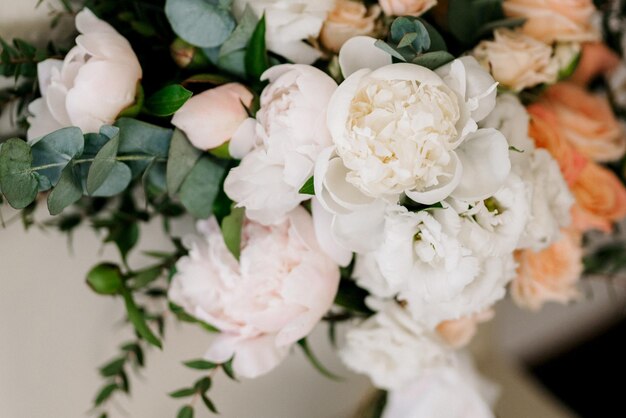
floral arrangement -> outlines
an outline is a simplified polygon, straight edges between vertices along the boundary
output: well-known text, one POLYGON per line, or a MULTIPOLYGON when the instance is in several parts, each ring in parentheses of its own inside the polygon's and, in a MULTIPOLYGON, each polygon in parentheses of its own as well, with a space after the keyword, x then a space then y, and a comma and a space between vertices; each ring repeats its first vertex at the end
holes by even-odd
POLYGON ((196 382, 170 394, 182 400, 178 418, 190 418, 202 404, 216 413, 210 391, 212 375, 222 369, 231 378, 255 378, 273 370, 297 345, 325 375, 306 338, 319 321, 326 322, 340 357, 350 369, 368 375, 382 394, 375 417, 438 417, 437 397, 423 388, 424 379, 454 388, 450 416, 493 416, 458 350, 470 341, 480 323, 492 319, 494 304, 509 294, 520 307, 535 310, 550 301, 565 303, 579 298, 578 281, 583 272, 615 272, 624 265, 624 243, 615 240, 590 252, 584 245, 593 230, 611 236, 615 223, 626 217, 626 193, 622 163, 625 154, 626 66, 620 57, 626 46, 622 1, 560 0, 145 0, 129 2, 89 0, 78 9, 66 1, 54 21, 72 15, 78 35, 68 43, 58 42, 43 50, 21 40, 2 41, 0 73, 15 77, 15 86, 2 91, 0 99, 21 120, 26 138, 10 138, 0 145, 0 187, 3 203, 20 210, 24 224, 54 227, 67 233, 87 223, 120 249, 121 262, 99 264, 87 273, 87 284, 98 294, 121 298, 136 334, 100 371, 105 381, 93 406, 105 418, 109 399, 130 389, 129 370, 143 366, 147 346, 162 347, 166 312, 216 334, 210 347, 197 347, 199 359, 184 364, 202 374, 196 382), (155 264, 135 267, 127 258, 138 241, 141 223, 162 218, 164 240, 172 241, 172 252, 148 252, 155 264), (180 238, 170 224, 175 219, 196 220, 197 234, 180 238), (35 207, 45 204, 53 217, 43 224, 34 217, 35 207))

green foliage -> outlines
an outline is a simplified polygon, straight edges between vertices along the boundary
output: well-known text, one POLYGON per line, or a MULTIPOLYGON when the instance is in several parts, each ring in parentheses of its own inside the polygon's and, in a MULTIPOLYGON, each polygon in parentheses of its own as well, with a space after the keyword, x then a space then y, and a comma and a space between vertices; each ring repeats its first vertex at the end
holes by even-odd
POLYGON ((71 161, 82 154, 84 149, 85 143, 83 135, 78 127, 67 127, 53 132, 40 138, 32 147, 33 163, 34 167, 44 167, 37 170, 40 175, 42 175, 48 179, 50 186, 54 186, 59 181, 62 172, 71 161))
POLYGON ((211 215, 214 202, 219 192, 222 179, 225 175, 226 170, 224 166, 219 164, 206 156, 202 156, 189 173, 180 188, 180 199, 182 204, 189 212, 193 216, 200 219, 208 218, 211 215))
POLYGON ((172 137, 167 164, 166 178, 168 194, 173 197, 179 190, 182 184, 200 157, 202 153, 190 143, 185 134, 176 128, 172 137))
POLYGON ((247 47, 245 55, 245 60, 246 72, 249 78, 256 82, 260 80, 260 78, 264 71, 268 69, 270 65, 266 47, 265 39, 266 25, 265 16, 262 16, 255 28, 247 47))
POLYGON ((197 370, 210 370, 214 369, 219 366, 218 364, 204 360, 200 359, 196 360, 187 361, 183 363, 186 367, 197 370))
POLYGON ((132 295, 129 289, 123 287, 122 291, 122 295, 124 299, 128 317, 129 320, 133 325, 138 334, 145 340, 152 345, 162 349, 161 340, 155 335, 146 322, 145 317, 136 304, 132 295))
POLYGON ((451 33, 459 42, 467 47, 472 45, 483 36, 490 35, 493 30, 499 27, 515 27, 524 23, 524 19, 514 18, 506 18, 502 8, 502 0, 450 0, 448 12, 448 24, 451 33))
POLYGON ((300 340, 299 339, 298 344, 301 348, 305 356, 316 370, 329 379, 338 381, 343 379, 335 374, 329 371, 326 367, 322 365, 318 358, 315 356, 310 347, 306 338, 304 338, 300 340))
POLYGON ((20 77, 32 78, 36 77, 37 71, 37 63, 47 58, 47 54, 43 51, 39 50, 34 46, 25 41, 18 38, 13 39, 12 45, 0 37, 0 75, 7 77, 13 77, 17 80, 20 77))
POLYGON ((314 184, 314 178, 313 176, 309 178, 299 190, 299 193, 309 195, 315 195, 314 184))
POLYGON ((188 90, 179 84, 172 84, 161 89, 145 100, 144 104, 147 111, 156 116, 165 117, 173 114, 192 96, 192 92, 188 90))
POLYGON ((17 138, 13 138, 4 143, 0 150, 0 188, 7 201, 13 208, 20 209, 27 207, 36 197, 39 187, 40 181, 38 175, 30 169, 33 160, 31 147, 23 141, 17 138))
POLYGON ((244 208, 233 207, 230 214, 222 220, 221 227, 222 232, 226 246, 236 259, 239 260, 241 251, 241 239, 242 229, 245 213, 244 208))
POLYGON ((230 12, 230 2, 211 0, 167 0, 165 6, 165 12, 170 23, 175 33, 181 38, 195 46, 208 48, 222 45, 233 31, 235 27, 235 21, 230 12))
POLYGON ((192 406, 190 405, 186 405, 180 409, 177 415, 177 418, 193 418, 194 416, 194 410, 192 406))
POLYGON ((95 292, 102 295, 114 295, 120 293, 123 287, 123 282, 121 272, 117 265, 109 263, 103 263, 94 267, 88 272, 86 281, 90 288, 95 292))

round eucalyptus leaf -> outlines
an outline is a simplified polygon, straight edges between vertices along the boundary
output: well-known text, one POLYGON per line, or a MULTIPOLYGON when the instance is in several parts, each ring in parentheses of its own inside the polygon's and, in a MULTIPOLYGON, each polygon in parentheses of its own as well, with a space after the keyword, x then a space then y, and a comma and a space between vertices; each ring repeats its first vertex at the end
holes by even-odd
POLYGON ((217 2, 208 0, 167 0, 165 8, 166 15, 175 33, 181 38, 193 45, 206 48, 219 46, 225 42, 235 28, 235 21, 229 10, 222 7, 217 2))

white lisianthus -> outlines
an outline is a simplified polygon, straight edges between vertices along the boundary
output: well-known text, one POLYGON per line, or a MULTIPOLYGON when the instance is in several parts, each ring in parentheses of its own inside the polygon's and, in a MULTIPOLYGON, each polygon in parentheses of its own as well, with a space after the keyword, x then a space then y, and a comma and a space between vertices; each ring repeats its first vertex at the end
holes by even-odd
POLYGON ((113 123, 121 111, 134 103, 137 86, 142 76, 142 70, 138 60, 129 42, 107 23, 97 18, 89 9, 85 8, 76 15, 76 27, 80 34, 76 39, 76 45, 69 51, 64 60, 48 59, 38 64, 39 87, 42 97, 32 102, 28 108, 31 115, 28 119, 30 126, 27 135, 29 141, 66 126, 77 126, 84 132, 97 132, 102 125, 113 123))
POLYGON ((555 159, 545 150, 536 148, 528 133, 529 116, 517 97, 509 94, 498 96, 496 108, 486 119, 481 122, 481 127, 488 127, 497 129, 505 135, 511 147, 510 157, 512 164, 512 171, 521 178, 526 189, 526 197, 528 201, 528 219, 517 248, 530 248, 536 251, 546 248, 560 237, 560 229, 567 226, 571 223, 570 210, 574 200, 555 159))
POLYGON ((351 369, 357 372, 367 374, 376 387, 384 389, 397 389, 405 387, 419 379, 427 371, 444 366, 449 360, 451 353, 442 343, 436 335, 426 330, 410 317, 404 308, 393 301, 385 302, 377 300, 368 300, 373 308, 378 311, 375 315, 347 330, 345 344, 340 350, 339 354, 344 363, 351 369))
MULTIPOLYGON (((373 278, 366 275, 364 281, 357 279, 359 284, 372 292, 375 296, 384 297, 395 294, 413 293, 420 294, 423 299, 435 303, 440 300, 447 300, 460 292, 467 285, 475 279, 478 273, 479 261, 456 237, 446 233, 442 225, 428 211, 410 212, 405 207, 395 206, 388 209, 385 219, 383 238, 379 247, 372 253, 363 258, 372 257, 376 262, 385 285, 377 284, 370 290, 367 285, 373 278), (376 294, 375 289, 382 286, 390 290, 385 294, 376 294)), ((452 209, 446 209, 434 209, 433 212, 452 209)))
POLYGON ((316 39, 319 35, 328 12, 333 8, 334 2, 330 0, 234 0, 233 11, 236 17, 243 15, 244 10, 247 5, 259 17, 264 15, 266 20, 266 40, 268 49, 286 58, 294 63, 305 64, 311 64, 322 56, 319 51, 303 41, 310 39, 316 39))
MULTIPOLYGON (((337 89, 329 102, 327 124, 333 140, 333 147, 319 155, 315 172, 315 190, 321 204, 334 215, 343 217, 358 216, 373 205, 396 204, 403 193, 420 204, 433 204, 451 196, 467 200, 480 200, 488 197, 500 188, 510 172, 507 140, 496 129, 477 129, 477 122, 489 114, 495 105, 496 83, 471 57, 464 57, 442 67, 435 72, 420 66, 406 63, 392 64, 390 57, 374 46, 375 39, 361 36, 350 39, 341 49, 339 60, 346 79, 337 89)), ((359 252, 364 251, 344 241, 346 247, 359 252)))
POLYGON ((256 116, 256 121, 250 118, 238 129, 230 143, 231 154, 237 158, 242 158, 241 164, 229 172, 223 188, 230 198, 246 209, 247 217, 264 224, 271 224, 282 221, 285 215, 310 196, 298 193, 300 189, 313 173, 314 163, 322 149, 329 146, 331 142, 330 136, 324 124, 328 100, 336 88, 336 83, 326 74, 312 66, 287 64, 273 67, 264 73, 261 78, 270 82, 261 95, 261 107, 256 116))
POLYGON ((331 306, 336 294, 339 281, 339 268, 321 250, 316 241, 311 218, 304 208, 298 208, 288 214, 284 222, 268 227, 246 219, 243 224, 240 260, 236 259, 226 246, 222 234, 215 218, 198 222, 199 237, 189 237, 184 240, 190 254, 177 261, 177 272, 173 279, 168 295, 171 301, 182 307, 187 313, 218 328, 222 332, 213 342, 205 357, 211 361, 221 363, 234 357, 233 367, 236 374, 245 377, 255 377, 270 371, 286 356, 291 345, 307 335, 331 306))

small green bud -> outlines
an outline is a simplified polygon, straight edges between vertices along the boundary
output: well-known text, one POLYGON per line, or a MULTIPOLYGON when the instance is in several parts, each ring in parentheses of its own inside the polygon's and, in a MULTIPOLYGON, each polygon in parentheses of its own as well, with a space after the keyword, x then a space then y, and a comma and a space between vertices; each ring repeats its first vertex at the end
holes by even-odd
POLYGON ((102 263, 91 269, 87 276, 86 282, 94 292, 103 295, 112 295, 120 293, 123 287, 123 284, 121 272, 117 265, 108 263, 102 263))

